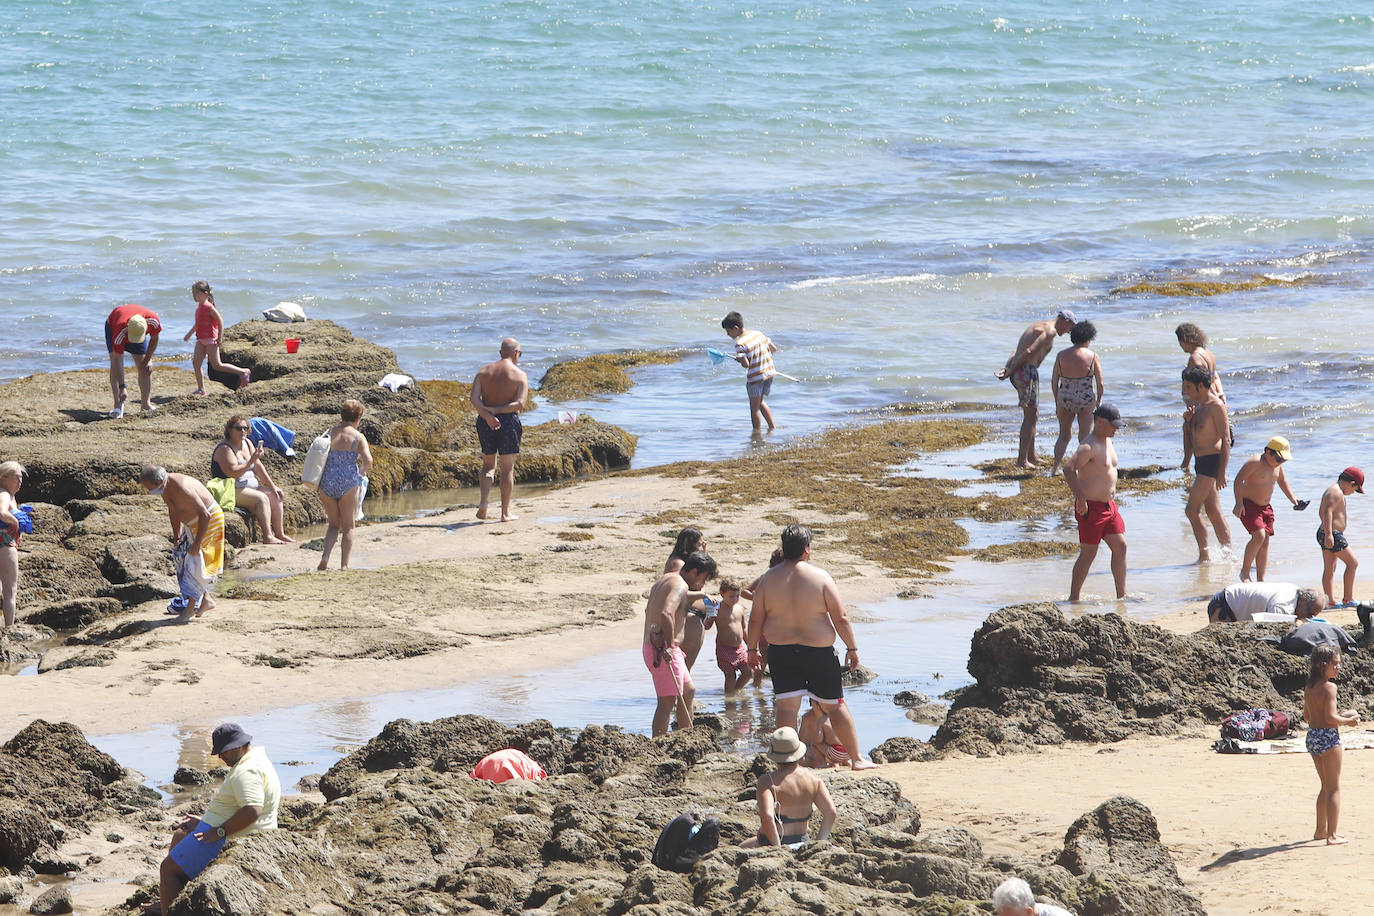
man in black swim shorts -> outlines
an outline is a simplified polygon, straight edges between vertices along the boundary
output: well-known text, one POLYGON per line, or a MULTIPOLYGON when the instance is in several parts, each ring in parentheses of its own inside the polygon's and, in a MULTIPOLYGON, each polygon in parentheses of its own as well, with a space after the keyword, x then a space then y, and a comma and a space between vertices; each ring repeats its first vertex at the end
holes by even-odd
POLYGON ((1193 531, 1199 550, 1198 563, 1210 561, 1208 534, 1201 517, 1204 510, 1223 549, 1229 549, 1231 542, 1229 528, 1221 508, 1219 492, 1227 486, 1227 468, 1230 446, 1226 403, 1212 389, 1212 373, 1201 366, 1191 366, 1183 372, 1183 392, 1198 404, 1188 419, 1195 456, 1195 478, 1189 491, 1185 512, 1193 531))
POLYGON ((846 662, 851 671, 859 666, 859 656, 851 623, 831 575, 807 563, 810 557, 811 530, 801 525, 789 525, 782 533, 783 562, 767 571, 755 586, 747 637, 749 663, 757 671, 762 665, 759 650, 760 640, 767 638, 778 726, 796 727, 803 697, 827 712, 838 739, 849 754, 851 769, 866 769, 876 765, 862 757, 854 722, 843 699, 842 671, 833 644, 838 634, 846 646, 846 662))
POLYGON ((480 500, 476 516, 486 520, 489 497, 499 458, 502 522, 514 520, 510 510, 515 460, 519 452, 523 429, 518 413, 525 409, 528 395, 528 376, 517 365, 521 352, 519 341, 506 337, 501 344, 501 359, 486 365, 476 374, 469 399, 479 414, 476 420, 476 428, 483 457, 483 471, 480 480, 480 500))

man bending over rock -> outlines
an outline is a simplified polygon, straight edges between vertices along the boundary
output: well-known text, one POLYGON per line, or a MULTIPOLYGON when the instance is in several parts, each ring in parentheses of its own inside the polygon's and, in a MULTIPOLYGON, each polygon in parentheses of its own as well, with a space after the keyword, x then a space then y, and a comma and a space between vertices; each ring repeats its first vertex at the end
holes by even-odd
POLYGON ((755 586, 747 639, 750 666, 759 671, 763 664, 758 652, 761 638, 767 639, 778 726, 796 729, 802 698, 808 696, 827 713, 840 743, 849 751, 851 769, 859 770, 877 766, 862 756, 853 718, 844 702, 841 667, 833 647, 837 635, 845 641, 847 666, 851 672, 859 666, 858 650, 850 621, 832 576, 809 563, 812 532, 806 526, 788 525, 781 534, 783 562, 765 573, 755 586))
POLYGON ((173 560, 181 596, 179 622, 186 622, 217 606, 210 594, 213 580, 223 569, 225 527, 222 510, 215 499, 198 479, 179 473, 169 473, 162 467, 148 465, 142 469, 140 481, 150 495, 161 496, 168 508, 174 544, 173 560))
POLYGON ((240 837, 277 827, 277 815, 280 798, 280 778, 262 748, 252 748, 251 737, 238 724, 226 723, 214 729, 211 754, 218 756, 232 769, 200 818, 188 817, 179 824, 174 834, 169 852, 160 867, 160 895, 162 916, 167 916, 173 903, 187 883, 207 867, 222 851, 230 837, 240 837))

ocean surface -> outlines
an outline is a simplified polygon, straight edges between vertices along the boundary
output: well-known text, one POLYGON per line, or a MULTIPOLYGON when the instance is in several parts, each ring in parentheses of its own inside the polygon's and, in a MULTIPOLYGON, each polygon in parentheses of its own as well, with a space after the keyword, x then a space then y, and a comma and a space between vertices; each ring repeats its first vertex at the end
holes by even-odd
MULTIPOLYGON (((1293 484, 1310 498, 1345 465, 1369 461, 1374 334, 1374 16, 1263 0, 1220 10, 1178 0, 910 5, 904 3, 496 2, 447 5, 300 0, 209 9, 138 0, 116 4, 0 2, 0 378, 106 364, 100 324, 112 306, 135 301, 159 311, 171 330, 159 354, 176 353, 192 320, 191 282, 209 279, 229 324, 286 299, 396 350, 405 370, 420 378, 469 378, 507 333, 520 337, 533 380, 556 361, 624 347, 688 348, 683 362, 641 370, 630 395, 539 407, 535 423, 569 406, 639 434, 638 465, 739 454, 751 446, 741 370, 713 366, 703 350, 726 342, 718 320, 734 309, 778 343, 777 367, 801 380, 774 384, 778 439, 873 417, 894 402, 1000 403, 992 454, 1013 453, 1014 392, 993 377, 1025 325, 1067 307, 1097 323, 1108 394, 1132 422, 1116 441, 1125 465, 1178 463, 1178 322, 1195 321, 1211 335, 1236 419, 1239 453, 1254 453, 1276 432, 1293 440, 1293 484), (1177 284, 1209 284, 1210 296, 1181 296, 1177 284)), ((1140 535, 1146 595, 1197 598, 1231 573, 1168 572, 1191 559, 1186 526, 1173 493, 1153 497, 1140 535)), ((1058 558, 991 582, 965 610, 969 622, 1006 599, 1059 593, 1068 565, 1058 558)), ((1169 609, 1133 604, 1136 617, 1169 609)))

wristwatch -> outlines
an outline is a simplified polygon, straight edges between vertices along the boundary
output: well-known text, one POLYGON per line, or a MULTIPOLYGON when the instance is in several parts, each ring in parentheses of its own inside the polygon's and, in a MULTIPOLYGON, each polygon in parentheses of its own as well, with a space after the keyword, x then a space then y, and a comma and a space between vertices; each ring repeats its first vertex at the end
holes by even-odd
POLYGON ((223 826, 219 826, 215 828, 216 836, 221 839, 226 838, 227 834, 223 826))

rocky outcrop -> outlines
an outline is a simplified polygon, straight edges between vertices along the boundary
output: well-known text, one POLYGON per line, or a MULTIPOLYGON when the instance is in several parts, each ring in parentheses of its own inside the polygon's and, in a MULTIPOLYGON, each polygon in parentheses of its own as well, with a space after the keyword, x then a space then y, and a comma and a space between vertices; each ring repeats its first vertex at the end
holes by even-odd
MULTIPOLYGON (((132 401, 123 420, 107 418, 109 391, 105 370, 36 375, 0 386, 0 434, 5 435, 6 457, 21 461, 28 471, 18 498, 34 506, 35 531, 22 541, 20 614, 60 629, 88 625, 111 611, 108 604, 67 605, 75 599, 111 598, 125 608, 175 596, 165 507, 143 491, 136 478, 145 463, 205 479, 209 474, 209 460, 230 415, 264 416, 296 431, 301 454, 313 437, 338 422, 338 408, 348 397, 362 401, 367 409, 360 425, 374 452, 369 491, 378 494, 404 488, 448 488, 477 483, 481 463, 468 385, 456 382, 427 382, 393 393, 376 385, 384 374, 401 371, 394 353, 323 320, 289 325, 254 320, 229 327, 222 338, 225 360, 251 369, 253 382, 243 389, 214 386, 208 396, 193 396, 191 373, 159 363, 154 370, 154 413, 143 413, 132 401), (302 338, 299 353, 287 354, 282 341, 288 336, 302 338)), ((612 426, 584 418, 573 424, 547 423, 528 428, 516 474, 521 481, 558 480, 629 463, 635 438, 612 426)), ((300 483, 301 455, 291 458, 269 451, 263 458, 275 484, 284 490, 286 526, 296 528, 326 520, 315 488, 300 483)), ((248 544, 251 532, 237 512, 226 517, 226 538, 233 548, 248 544)))
POLYGON ((1129 798, 1113 798, 1074 823, 1055 863, 985 856, 978 836, 954 826, 922 834, 918 810, 887 780, 835 772, 825 776, 840 814, 833 842, 810 844, 799 851, 738 849, 738 843, 758 830, 753 785, 766 764, 712 750, 716 737, 710 727, 653 740, 604 728, 588 728, 575 738, 537 722, 511 728, 472 715, 424 723, 398 720, 330 773, 332 802, 290 806, 281 829, 231 845, 213 866, 189 884, 172 911, 179 916, 224 916, 268 912, 691 914, 850 912, 984 915, 992 889, 1012 873, 1025 877, 1039 893, 1083 914, 1192 915, 1203 911, 1181 883, 1148 810, 1129 798), (659 830, 672 816, 694 807, 722 820, 722 845, 686 875, 660 871, 648 861, 659 830), (540 782, 487 783, 465 775, 468 763, 513 740, 538 748, 551 778, 540 782))
POLYGON ((89 744, 75 725, 34 720, 0 748, 0 865, 15 872, 29 865, 40 869, 60 839, 54 825, 85 832, 89 819, 156 807, 161 801, 157 793, 128 778, 118 761, 89 744))
MULTIPOLYGON (((1188 635, 1176 635, 1156 626, 1133 623, 1116 614, 1091 614, 1067 620, 1053 603, 1007 607, 989 616, 972 638, 968 669, 977 682, 957 694, 947 718, 932 740, 936 747, 981 755, 1011 752, 1070 741, 1111 742, 1135 733, 1177 734, 1213 726, 1232 711, 1253 707, 1280 708, 1300 719, 1307 660, 1258 641, 1258 636, 1282 634, 1285 624, 1217 624, 1188 635)), ((1374 662, 1363 652, 1343 658, 1342 681, 1356 698, 1374 692, 1374 662)))

